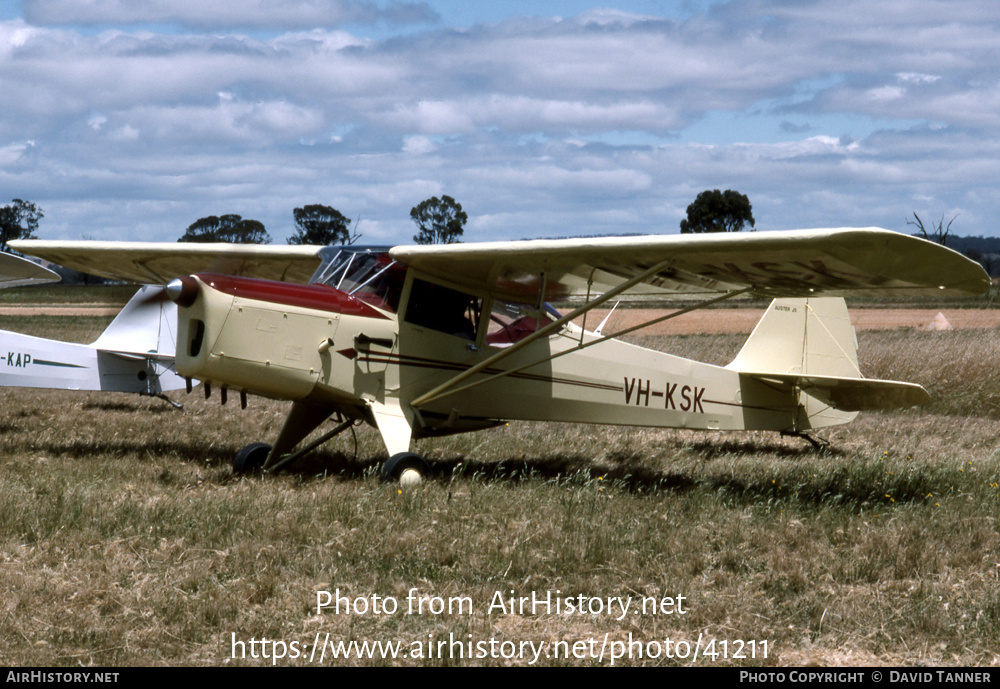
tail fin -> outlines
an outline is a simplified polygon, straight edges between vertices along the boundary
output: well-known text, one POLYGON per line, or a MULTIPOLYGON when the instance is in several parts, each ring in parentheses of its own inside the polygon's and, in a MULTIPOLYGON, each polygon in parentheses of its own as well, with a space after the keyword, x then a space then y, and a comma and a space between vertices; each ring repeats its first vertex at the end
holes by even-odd
POLYGON ((728 367, 770 387, 790 391, 797 395, 798 410, 794 423, 796 431, 845 423, 853 419, 858 411, 913 406, 926 403, 930 399, 923 387, 910 383, 862 378, 858 364, 855 334, 843 298, 810 298, 806 299, 777 299, 772 302, 738 355, 728 367))
POLYGON ((173 371, 175 345, 176 305, 163 297, 163 287, 143 287, 132 299, 98 339, 90 345, 70 343, 0 330, 0 386, 82 390, 122 391, 156 395, 185 386, 187 382, 173 371))
POLYGON ((861 378, 856 351, 856 337, 844 300, 840 298, 812 298, 808 299, 774 299, 740 352, 728 367, 742 371, 861 378))
POLYGON ((145 357, 174 359, 176 347, 177 307, 167 296, 164 287, 147 285, 140 288, 107 328, 90 346, 96 349, 123 354, 133 354, 145 357))

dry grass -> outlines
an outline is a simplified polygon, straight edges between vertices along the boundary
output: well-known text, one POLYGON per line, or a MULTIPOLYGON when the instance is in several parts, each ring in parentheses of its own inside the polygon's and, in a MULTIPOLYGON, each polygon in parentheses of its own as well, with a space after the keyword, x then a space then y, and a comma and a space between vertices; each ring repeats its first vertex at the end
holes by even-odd
POLYGON ((123 306, 139 288, 135 285, 97 285, 85 286, 66 284, 48 285, 11 288, 0 291, 0 304, 23 305, 29 304, 42 305, 93 305, 97 304, 123 306))
MULTIPOLYGON (((273 438, 283 419, 284 405, 255 399, 247 412, 192 394, 180 413, 159 401, 127 396, 0 390, 0 578, 5 594, 0 611, 0 662, 9 665, 185 665, 270 664, 270 659, 231 659, 231 638, 312 642, 317 632, 342 640, 433 641, 445 640, 572 641, 632 638, 644 640, 768 640, 770 657, 715 662, 764 665, 996 664, 1000 620, 1000 460, 994 427, 1000 411, 1000 386, 991 374, 1000 364, 995 330, 930 333, 895 331, 861 333, 861 355, 871 376, 916 380, 928 386, 938 399, 926 410, 864 415, 829 434, 834 449, 817 454, 802 442, 763 433, 715 433, 524 423, 488 432, 420 442, 419 450, 434 461, 436 479, 409 493, 378 482, 374 475, 383 453, 376 433, 362 429, 273 478, 232 478, 229 459, 247 441, 273 438), (574 616, 487 614, 493 595, 510 591, 595 596, 686 595, 686 615, 574 616), (316 591, 338 589, 352 597, 393 596, 403 603, 411 587, 428 596, 471 598, 474 612, 433 615, 316 615, 316 591)), ((717 363, 730 360, 744 338, 722 335, 658 338, 655 345, 717 363)), ((39 324, 41 334, 70 331, 78 341, 93 340, 105 321, 56 319, 39 324)), ((444 664, 440 659, 329 661, 324 664, 444 664)), ((542 658, 538 664, 597 665, 599 660, 542 658)), ((453 664, 526 664, 527 660, 451 660, 453 664)), ((618 664, 683 664, 660 657, 618 664)))

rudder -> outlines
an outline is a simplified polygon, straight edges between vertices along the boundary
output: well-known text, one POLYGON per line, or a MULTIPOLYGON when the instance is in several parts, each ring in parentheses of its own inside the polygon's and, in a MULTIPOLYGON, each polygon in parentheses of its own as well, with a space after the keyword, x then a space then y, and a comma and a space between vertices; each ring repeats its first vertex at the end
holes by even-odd
POLYGON ((727 367, 742 372, 790 373, 794 374, 831 376, 847 378, 861 378, 857 357, 856 335, 843 298, 826 296, 826 298, 782 299, 773 300, 738 355, 727 367))
POLYGON ((843 297, 774 299, 737 356, 727 367, 759 380, 778 374, 782 379, 772 378, 771 383, 787 389, 794 395, 796 410, 790 417, 789 431, 801 431, 849 422, 857 412, 834 408, 829 397, 815 385, 815 376, 827 379, 863 379, 858 365, 856 336, 843 297))

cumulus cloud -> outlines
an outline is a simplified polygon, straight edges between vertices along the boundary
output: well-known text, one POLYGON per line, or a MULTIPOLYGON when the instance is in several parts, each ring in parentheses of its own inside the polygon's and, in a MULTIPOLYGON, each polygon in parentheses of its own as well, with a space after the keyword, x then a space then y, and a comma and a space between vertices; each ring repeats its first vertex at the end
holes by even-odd
POLYGON ((33 142, 23 142, 21 143, 16 143, 0 147, 0 169, 12 166, 20 161, 31 148, 34 145, 33 142))
POLYGON ((74 215, 64 224, 102 237, 141 226, 162 234, 171 222, 181 229, 203 214, 233 212, 261 219, 276 238, 290 225, 290 208, 307 203, 329 203, 387 237, 410 238, 408 209, 426 197, 448 193, 484 219, 473 226, 490 238, 674 230, 684 209, 703 188, 736 188, 750 196, 761 227, 899 223, 917 198, 930 198, 984 224, 962 231, 991 234, 987 219, 1000 194, 1000 82, 993 73, 1000 48, 1000 16, 979 0, 887 0, 874 7, 859 0, 731 0, 682 20, 598 8, 573 17, 522 17, 468 26, 414 25, 438 19, 423 3, 346 0, 230 1, 26 0, 24 20, 0 22, 0 85, 6 104, 0 123, 0 185, 23 198, 48 198, 46 221, 56 225, 52 207, 74 215), (365 35, 358 24, 412 22, 390 39, 365 35), (177 218, 142 219, 152 208, 177 218))
POLYGON ((403 151, 410 154, 421 155, 434 152, 437 148, 431 139, 425 136, 411 136, 405 138, 404 142, 403 151))

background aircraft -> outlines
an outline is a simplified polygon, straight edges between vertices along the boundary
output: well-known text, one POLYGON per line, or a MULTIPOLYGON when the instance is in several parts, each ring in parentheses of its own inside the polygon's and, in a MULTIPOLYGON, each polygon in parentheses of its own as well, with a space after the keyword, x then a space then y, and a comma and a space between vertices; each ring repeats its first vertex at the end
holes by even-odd
MULTIPOLYGON (((176 345, 177 310, 162 286, 147 284, 140 289, 97 340, 90 344, 70 343, 0 330, 0 386, 76 390, 129 392, 155 396, 190 385, 191 381, 173 371, 176 345)), ((245 248, 217 247, 209 252, 188 252, 187 261, 200 260, 201 267, 227 270, 236 275, 258 275, 279 279, 289 277, 307 280, 311 269, 299 274, 275 256, 286 254, 297 257, 313 257, 313 264, 318 266, 317 249, 290 248, 283 252, 269 252, 269 258, 258 260, 252 247, 245 248)), ((59 282, 59 275, 29 260, 0 252, 0 289, 59 282)), ((162 283, 158 269, 169 271, 170 267, 154 262, 139 269, 136 260, 117 266, 124 271, 132 270, 127 279, 142 283, 162 283)), ((143 245, 130 245, 134 255, 143 245)))
POLYGON ((61 278, 58 274, 32 261, 7 253, 0 252, 0 289, 20 286, 37 285, 60 282, 61 278))
POLYGON ((921 387, 910 383, 864 379, 858 368, 853 331, 842 296, 853 294, 963 296, 985 292, 990 280, 978 264, 937 244, 880 229, 834 230, 612 238, 397 247, 382 252, 358 248, 254 247, 252 259, 216 245, 13 242, 14 248, 79 270, 121 278, 170 281, 166 290, 178 307, 176 371, 219 388, 293 401, 289 415, 273 446, 255 442, 238 453, 233 468, 275 470, 359 421, 377 426, 391 458, 382 467, 384 478, 416 478, 429 467, 409 449, 414 438, 488 428, 509 419, 561 421, 722 430, 759 429, 802 434, 851 419, 860 410, 917 405, 929 399, 921 387), (585 330, 588 311, 627 294, 684 296, 692 304, 657 321, 745 294, 775 298, 737 358, 728 367, 713 366, 632 345, 585 330), (234 276, 248 261, 272 267, 282 279, 315 271, 308 285, 234 276), (295 448, 331 415, 339 422, 332 430, 295 452, 295 448), (209 258, 221 267, 189 276, 209 258), (569 304, 564 315, 549 304, 556 300, 569 304))
MULTIPOLYGON (((0 330, 0 386, 87 390, 121 391, 155 395, 185 386, 185 379, 172 372, 175 350, 176 306, 166 298, 163 287, 144 286, 124 308, 100 337, 90 345, 70 343, 0 330)), ((60 278, 56 273, 25 259, 6 253, 0 253, 0 288, 60 282, 60 278)))
POLYGON ((90 344, 76 344, 0 330, 0 386, 62 389, 71 390, 96 390, 130 392, 155 396, 184 387, 187 380, 173 372, 177 323, 176 306, 166 297, 164 288, 159 286, 143 286, 97 340, 90 344))

